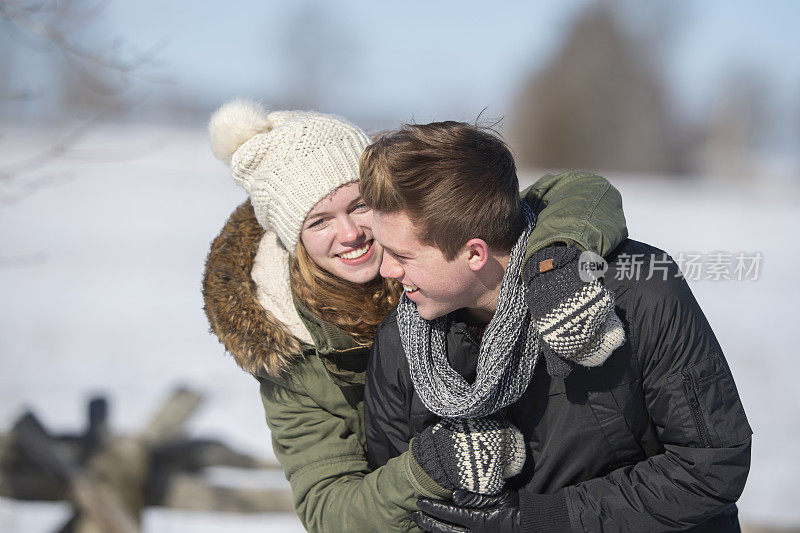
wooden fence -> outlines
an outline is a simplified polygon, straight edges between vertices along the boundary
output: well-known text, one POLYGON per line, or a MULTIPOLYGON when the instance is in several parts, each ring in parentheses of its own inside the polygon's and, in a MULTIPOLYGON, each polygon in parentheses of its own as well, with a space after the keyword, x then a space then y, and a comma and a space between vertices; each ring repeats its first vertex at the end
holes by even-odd
POLYGON ((109 432, 107 400, 97 397, 89 402, 87 410, 88 423, 84 433, 53 436, 31 411, 20 417, 8 433, 0 436, 0 496, 22 500, 70 501, 74 510, 72 517, 56 531, 62 532, 93 533, 131 533, 139 531, 142 512, 146 506, 241 513, 293 512, 291 493, 288 489, 222 487, 209 483, 203 475, 203 469, 216 466, 280 470, 280 464, 260 460, 232 449, 218 440, 186 438, 185 426, 202 401, 201 394, 179 388, 160 408, 141 432, 132 436, 115 436, 109 432))

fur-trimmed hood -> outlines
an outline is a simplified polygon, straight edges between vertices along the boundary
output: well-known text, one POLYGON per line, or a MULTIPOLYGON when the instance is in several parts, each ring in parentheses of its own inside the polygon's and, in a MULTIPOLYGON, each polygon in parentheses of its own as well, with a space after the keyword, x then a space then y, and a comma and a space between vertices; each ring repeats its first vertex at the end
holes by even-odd
POLYGON ((211 329, 242 369, 254 374, 266 372, 269 376, 278 377, 285 375, 294 362, 303 358, 303 343, 312 344, 312 338, 294 306, 289 281, 289 255, 274 233, 265 231, 257 221, 249 199, 234 211, 212 244, 206 262, 202 286, 205 310, 211 329))

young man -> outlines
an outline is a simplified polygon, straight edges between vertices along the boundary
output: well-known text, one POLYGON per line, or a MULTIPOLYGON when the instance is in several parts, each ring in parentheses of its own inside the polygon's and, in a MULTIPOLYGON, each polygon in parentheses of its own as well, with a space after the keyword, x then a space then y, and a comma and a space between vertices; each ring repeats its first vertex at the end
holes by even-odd
MULTIPOLYGON (((415 521, 428 531, 717 531, 739 531, 735 502, 743 489, 749 468, 751 433, 727 363, 711 329, 675 263, 658 248, 627 239, 609 254, 605 284, 580 274, 580 246, 587 227, 571 228, 572 240, 524 254, 536 217, 518 198, 518 182, 511 153, 497 136, 468 124, 447 122, 408 126, 378 139, 362 156, 360 188, 365 202, 374 208, 373 234, 385 249, 381 275, 397 279, 406 289, 400 305, 379 328, 368 370, 365 403, 367 449, 373 466, 380 465, 409 448, 421 464, 444 449, 436 444, 443 426, 454 420, 505 419, 522 431, 528 455, 524 470, 507 482, 507 491, 495 499, 455 492, 451 503, 421 499, 415 521), (539 291, 544 279, 560 290, 539 291), (638 271, 629 271, 630 258, 637 257, 638 271)), ((474 462, 481 463, 480 434, 471 441, 474 462)), ((441 472, 442 479, 464 472, 441 472)))

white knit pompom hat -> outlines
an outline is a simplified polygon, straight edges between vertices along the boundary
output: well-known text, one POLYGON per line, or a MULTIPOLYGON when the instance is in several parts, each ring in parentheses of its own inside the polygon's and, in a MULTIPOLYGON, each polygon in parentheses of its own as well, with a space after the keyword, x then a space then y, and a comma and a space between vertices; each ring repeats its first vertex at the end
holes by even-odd
POLYGON ((322 199, 341 186, 358 180, 359 158, 370 141, 367 135, 357 127, 338 117, 315 112, 293 111, 277 111, 269 113, 259 104, 248 100, 234 100, 223 105, 212 115, 208 126, 214 155, 231 167, 234 178, 249 194, 257 219, 263 228, 275 231, 286 249, 293 254, 297 245, 303 222, 309 211, 322 199))

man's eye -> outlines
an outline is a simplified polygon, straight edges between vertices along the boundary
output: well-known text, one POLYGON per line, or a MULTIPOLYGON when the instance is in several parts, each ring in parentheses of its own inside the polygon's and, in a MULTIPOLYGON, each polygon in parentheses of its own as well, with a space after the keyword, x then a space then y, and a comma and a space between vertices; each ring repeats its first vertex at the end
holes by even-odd
POLYGON ((370 210, 369 206, 363 202, 359 202, 354 208, 353 211, 364 212, 370 210))

